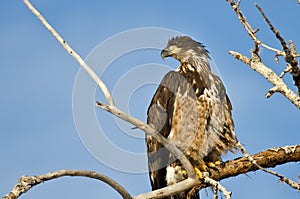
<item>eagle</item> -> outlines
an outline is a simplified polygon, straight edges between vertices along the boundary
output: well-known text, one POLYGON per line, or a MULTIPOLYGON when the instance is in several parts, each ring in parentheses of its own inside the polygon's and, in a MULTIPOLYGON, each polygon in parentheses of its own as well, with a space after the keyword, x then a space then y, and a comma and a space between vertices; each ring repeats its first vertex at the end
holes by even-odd
MULTIPOLYGON (((234 125, 231 112, 232 106, 228 97, 224 86, 220 78, 212 73, 209 60, 210 60, 209 52, 202 43, 197 42, 188 36, 178 36, 170 39, 166 47, 161 52, 161 58, 172 57, 179 61, 180 63, 177 69, 169 72, 164 76, 153 97, 147 112, 147 124, 154 128, 172 144, 181 150, 195 168, 204 171, 208 163, 217 163, 221 162, 221 156, 228 151, 234 152, 236 148, 237 139, 234 132, 234 125)), ((187 177, 186 172, 175 156, 171 153, 151 135, 146 135, 146 141, 149 175, 153 191, 173 184, 183 180, 187 177)), ((199 198, 199 190, 192 189, 172 196, 167 198, 173 199, 199 198)))

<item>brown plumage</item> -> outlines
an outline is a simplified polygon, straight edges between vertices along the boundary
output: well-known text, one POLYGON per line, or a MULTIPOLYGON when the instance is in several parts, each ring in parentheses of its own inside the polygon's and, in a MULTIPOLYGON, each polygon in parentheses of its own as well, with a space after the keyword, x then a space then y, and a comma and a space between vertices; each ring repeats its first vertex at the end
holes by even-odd
MULTIPOLYGON (((173 57, 181 62, 177 69, 166 74, 162 80, 154 96, 148 109, 148 114, 147 123, 151 125, 156 129, 173 144, 175 144, 187 157, 191 162, 193 166, 197 167, 209 161, 213 162, 221 160, 221 155, 226 153, 228 150, 233 151, 237 140, 233 131, 234 127, 231 114, 232 107, 223 84, 219 78, 211 72, 209 64, 209 56, 203 45, 186 36, 171 38, 166 48, 161 51, 162 58, 169 57, 173 57)), ((179 161, 151 136, 147 135, 146 139, 148 158, 149 173, 152 189, 156 190, 183 180, 185 177, 182 173, 183 169, 179 161)), ((187 198, 188 191, 171 197, 172 198, 182 199, 187 198)), ((197 190, 190 198, 199 198, 197 190)))

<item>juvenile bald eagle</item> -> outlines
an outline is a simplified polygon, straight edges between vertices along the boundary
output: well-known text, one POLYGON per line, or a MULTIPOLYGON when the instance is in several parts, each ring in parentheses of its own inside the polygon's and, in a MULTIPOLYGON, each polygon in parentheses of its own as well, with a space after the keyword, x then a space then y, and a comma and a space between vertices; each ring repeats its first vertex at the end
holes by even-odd
MULTIPOLYGON (((152 100, 147 113, 148 114, 147 123, 155 128, 166 138, 183 152, 191 162, 193 166, 199 168, 207 162, 216 162, 221 160, 221 155, 226 153, 228 150, 233 151, 237 140, 233 130, 234 127, 231 113, 232 107, 222 82, 218 76, 214 75, 211 71, 209 63, 210 58, 208 52, 201 43, 196 42, 187 36, 181 36, 170 39, 166 48, 161 51, 161 58, 172 57, 178 60, 180 64, 176 70, 167 73, 162 80, 152 100)), ((146 140, 148 159, 149 175, 153 191, 178 182, 186 178, 184 171, 179 161, 164 147, 148 134, 146 140)), ((187 198, 188 191, 171 197, 172 198, 182 199, 187 198)), ((192 199, 199 198, 198 191, 192 193, 192 199)))

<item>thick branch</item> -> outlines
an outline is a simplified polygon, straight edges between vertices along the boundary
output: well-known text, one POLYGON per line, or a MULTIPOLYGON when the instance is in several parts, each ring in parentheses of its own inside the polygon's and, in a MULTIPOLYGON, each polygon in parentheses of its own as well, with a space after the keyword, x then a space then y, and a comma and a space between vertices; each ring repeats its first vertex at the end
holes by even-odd
POLYGON ((259 60, 253 58, 249 58, 240 53, 234 51, 230 51, 229 53, 239 60, 250 66, 251 68, 260 74, 264 77, 271 83, 274 85, 274 88, 270 90, 266 96, 266 97, 270 97, 274 92, 279 92, 281 93, 287 98, 299 109, 300 109, 300 97, 298 96, 290 89, 287 86, 280 77, 277 76, 271 69, 266 66, 259 60))
MULTIPOLYGON (((260 152, 252 156, 255 161, 262 167, 265 168, 276 167, 276 166, 290 162, 295 162, 300 161, 300 144, 298 145, 290 146, 273 148, 260 152)), ((231 177, 257 170, 259 169, 253 164, 251 162, 247 157, 239 158, 225 162, 223 166, 219 169, 221 172, 212 171, 212 172, 210 177, 216 180, 220 180, 231 177)), ((296 188, 300 191, 300 185, 298 184, 296 188)))
MULTIPOLYGON (((276 166, 290 162, 295 162, 300 161, 300 145, 296 145, 294 146, 290 146, 275 148, 268 149, 252 156, 255 161, 261 166, 265 168, 275 167, 276 166)), ((214 170, 210 170, 211 173, 209 177, 215 181, 219 181, 225 179, 247 173, 253 171, 260 170, 246 157, 243 157, 227 161, 222 165, 217 167, 216 171, 214 170)), ((160 198, 171 195, 171 193, 178 193, 191 188, 195 186, 200 186, 204 188, 211 185, 205 184, 201 181, 196 180, 192 179, 187 179, 185 180, 170 186, 157 190, 147 193, 138 195, 133 199, 154 198, 160 198)), ((288 184, 292 185, 293 188, 300 190, 300 184, 289 182, 288 184)), ((282 178, 279 180, 285 181, 286 179, 282 178)))
POLYGON ((39 184, 49 180, 55 179, 66 176, 78 176, 91 178, 99 180, 104 182, 111 186, 114 189, 119 192, 121 196, 125 199, 130 199, 132 198, 130 194, 119 184, 110 178, 102 174, 93 171, 79 170, 61 170, 59 171, 47 173, 39 176, 22 176, 11 192, 2 198, 3 199, 14 199, 18 198, 21 194, 25 193, 33 187, 39 184))

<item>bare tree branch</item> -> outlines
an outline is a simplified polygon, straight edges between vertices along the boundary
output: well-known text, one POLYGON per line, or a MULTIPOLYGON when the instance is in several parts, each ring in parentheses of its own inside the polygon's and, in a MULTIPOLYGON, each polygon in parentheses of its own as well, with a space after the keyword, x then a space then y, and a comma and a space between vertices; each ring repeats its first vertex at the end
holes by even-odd
MULTIPOLYGON (((226 199, 230 199, 231 197, 232 192, 227 191, 226 188, 221 185, 221 183, 213 179, 208 177, 208 174, 207 172, 205 173, 207 176, 205 176, 204 181, 204 183, 211 185, 214 187, 215 187, 216 190, 220 190, 224 195, 226 199)), ((216 195, 217 197, 217 192, 216 195)))
MULTIPOLYGON (((209 186, 218 185, 218 187, 224 194, 231 194, 217 182, 223 179, 258 170, 258 169, 246 156, 232 160, 230 160, 221 165, 217 166, 217 170, 211 170, 209 177, 206 174, 202 180, 189 178, 173 185, 147 193, 141 194, 137 196, 133 197, 135 199, 156 198, 160 198, 178 193, 192 188, 196 186, 201 186, 201 188, 209 186)), ((97 173, 93 171, 77 170, 63 170, 59 171, 53 172, 38 176, 22 176, 17 184, 10 193, 1 198, 4 199, 15 199, 35 186, 43 182, 65 176, 78 176, 96 179, 107 183, 115 189, 126 199, 132 198, 130 195, 122 186, 105 175, 97 173)), ((265 168, 273 167, 290 162, 295 162, 300 161, 300 145, 295 145, 293 146, 287 146, 268 149, 251 156, 258 164, 265 168)), ((295 189, 300 190, 300 182, 297 183, 293 182, 289 182, 295 189)), ((285 181, 288 179, 280 178, 281 181, 285 181)))
POLYGON ((290 47, 290 49, 287 45, 287 43, 281 35, 279 31, 274 27, 269 19, 268 19, 263 10, 258 4, 254 5, 256 6, 269 26, 272 32, 274 33, 276 37, 280 42, 282 46, 282 48, 285 54, 284 56, 285 60, 291 67, 290 73, 291 73, 293 77, 294 83, 298 90, 298 97, 300 94, 300 71, 298 65, 298 60, 296 59, 297 53, 296 54, 296 49, 292 41, 289 41, 290 47))
MULTIPOLYGON (((290 162, 295 162, 300 161, 300 145, 293 145, 295 146, 290 146, 271 148, 251 156, 257 163, 259 165, 264 168, 276 167, 276 166, 290 162)), ((211 171, 210 177, 216 180, 220 180, 231 177, 239 175, 247 172, 259 170, 259 168, 255 165, 246 157, 236 159, 225 162, 223 166, 221 165, 219 170, 222 172, 215 171, 211 171)), ((293 188, 300 190, 300 184, 293 182, 289 182, 288 184, 292 185, 293 188)), ((286 181, 286 179, 282 177, 277 176, 282 181, 286 181)))
MULTIPOLYGON (((276 172, 266 169, 259 165, 255 159, 251 156, 250 156, 246 150, 242 145, 240 142, 238 142, 237 147, 240 149, 244 156, 245 157, 249 159, 249 161, 259 169, 265 172, 275 176, 279 178, 279 179, 287 184, 293 188, 299 189, 297 188, 296 183, 282 175, 276 172)), ((288 146, 283 149, 287 152, 285 153, 290 153, 290 151, 294 151, 296 148, 292 146, 293 147, 288 146)), ((275 150, 277 151, 281 148, 277 149, 275 150)))
POLYGON ((96 179, 104 182, 109 185, 114 189, 119 192, 121 196, 125 199, 131 199, 132 197, 122 186, 110 178, 102 174, 98 173, 94 171, 78 170, 59 170, 61 171, 57 171, 48 173, 38 176, 22 176, 18 181, 18 182, 10 193, 3 197, 1 198, 4 199, 15 199, 35 186, 46 181, 66 176, 75 176, 86 177, 96 179))
POLYGON ((300 90, 300 71, 298 67, 298 62, 296 58, 297 57, 296 50, 293 43, 290 50, 283 38, 280 34, 278 30, 276 30, 264 13, 262 9, 257 5, 256 6, 262 14, 264 19, 268 24, 270 28, 280 42, 283 48, 283 52, 274 48, 272 48, 264 44, 259 40, 257 39, 256 34, 257 31, 254 31, 250 24, 249 24, 239 8, 240 2, 239 0, 236 4, 234 0, 228 0, 232 8, 237 15, 240 22, 247 31, 249 35, 254 42, 254 48, 252 51, 252 56, 253 57, 249 58, 239 53, 232 51, 228 52, 232 55, 237 59, 243 62, 262 75, 271 83, 275 86, 267 92, 266 96, 267 98, 271 97, 275 92, 280 92, 286 97, 295 105, 300 109, 300 96, 299 98, 300 90), (276 52, 275 57, 277 61, 278 56, 284 56, 285 60, 291 67, 287 66, 287 67, 279 77, 271 69, 267 67, 263 64, 259 55, 259 50, 258 48, 260 45, 272 51, 276 52), (281 77, 287 72, 289 72, 293 75, 294 83, 298 89, 298 96, 290 89, 287 86, 280 77, 281 77))
POLYGON ((240 2, 239 0, 236 4, 234 0, 228 0, 232 8, 235 12, 236 13, 239 20, 242 24, 243 26, 247 31, 249 35, 256 43, 261 44, 261 43, 258 39, 257 40, 256 33, 258 30, 254 30, 251 26, 247 21, 245 17, 242 13, 239 8, 240 4, 240 2))
MULTIPOLYGON (((300 161, 300 145, 295 145, 293 146, 289 146, 273 148, 263 151, 251 156, 257 163, 264 168, 276 167, 276 166, 290 162, 296 162, 300 161)), ((259 168, 250 161, 248 157, 243 157, 228 161, 221 165, 216 167, 216 170, 210 170, 209 178, 210 178, 217 182, 218 181, 243 174, 253 171, 259 170, 259 168)), ((181 192, 189 189, 196 186, 201 186, 202 189, 208 186, 212 186, 212 184, 205 184, 203 180, 201 181, 193 179, 188 178, 188 179, 167 187, 147 193, 141 194, 133 198, 135 199, 154 198, 160 198, 181 192)), ((300 190, 300 181, 298 184, 291 181, 287 184, 291 184, 294 189, 300 190)), ((280 178, 281 181, 285 181, 288 179, 280 178)), ((230 192, 227 191, 229 195, 230 192)))
POLYGON ((275 74, 270 68, 266 66, 257 58, 249 58, 240 53, 234 51, 230 51, 229 53, 239 60, 250 66, 251 68, 260 74, 264 77, 271 83, 275 86, 266 94, 267 98, 271 96, 272 94, 276 92, 280 92, 282 94, 287 98, 299 109, 300 109, 300 97, 298 96, 290 89, 287 86, 280 77, 275 74))
POLYGON ((106 98, 107 102, 111 105, 113 105, 113 100, 110 93, 108 89, 104 83, 97 75, 84 61, 80 56, 80 55, 75 52, 67 43, 55 30, 46 20, 33 6, 28 0, 24 0, 24 2, 30 10, 42 23, 52 34, 55 38, 64 48, 80 65, 89 75, 101 89, 103 93, 106 98))

